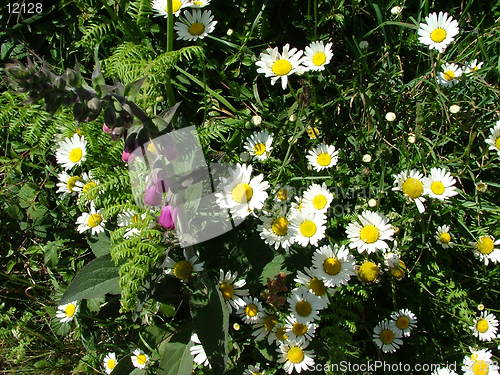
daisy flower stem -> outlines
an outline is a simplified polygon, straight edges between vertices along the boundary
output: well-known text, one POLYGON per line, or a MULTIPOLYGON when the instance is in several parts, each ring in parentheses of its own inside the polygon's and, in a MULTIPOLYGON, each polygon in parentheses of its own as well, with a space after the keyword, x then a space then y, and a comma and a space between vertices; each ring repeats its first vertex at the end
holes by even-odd
MULTIPOLYGON (((167 0, 167 7, 168 11, 167 20, 167 52, 173 51, 173 43, 174 37, 173 28, 174 24, 173 17, 173 13, 172 0, 167 0)), ((166 86, 167 94, 167 98, 169 106, 175 106, 175 98, 170 78, 170 69, 167 75, 166 86)))

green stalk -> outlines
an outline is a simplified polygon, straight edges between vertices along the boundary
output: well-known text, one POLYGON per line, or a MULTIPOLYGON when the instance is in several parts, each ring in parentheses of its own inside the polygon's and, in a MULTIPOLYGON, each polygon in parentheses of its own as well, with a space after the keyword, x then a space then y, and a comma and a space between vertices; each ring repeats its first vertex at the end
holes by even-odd
MULTIPOLYGON (((173 51, 173 40, 174 36, 173 29, 173 13, 172 0, 167 0, 167 52, 173 51)), ((166 90, 167 88, 167 97, 168 103, 170 107, 174 106, 176 102, 171 81, 170 68, 167 73, 166 90)))

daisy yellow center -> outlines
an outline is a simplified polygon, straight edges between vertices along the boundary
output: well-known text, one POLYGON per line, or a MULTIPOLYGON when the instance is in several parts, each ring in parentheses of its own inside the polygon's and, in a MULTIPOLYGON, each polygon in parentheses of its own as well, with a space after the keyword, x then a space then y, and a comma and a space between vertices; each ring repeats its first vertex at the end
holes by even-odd
POLYGON ((495 146, 499 151, 500 149, 500 137, 497 137, 495 141, 495 146))
POLYGON ((409 326, 410 322, 409 318, 405 316, 400 316, 396 321, 396 326, 400 329, 407 329, 409 326))
POLYGON ((193 271, 193 267, 191 263, 190 262, 185 260, 182 260, 174 264, 173 271, 174 276, 181 280, 187 280, 190 278, 193 271))
POLYGON ((455 77, 455 72, 451 70, 448 70, 443 72, 443 77, 446 81, 450 81, 454 79, 455 77))
POLYGON ((315 277, 313 277, 309 282, 309 287, 313 292, 315 295, 320 296, 324 295, 326 292, 326 288, 323 281, 315 277))
POLYGON ((202 23, 196 22, 194 23, 193 23, 189 26, 188 31, 191 35, 196 35, 194 36, 201 35, 205 30, 205 25, 202 23))
POLYGON ((441 233, 440 232, 439 239, 442 244, 443 243, 447 244, 448 243, 451 241, 451 237, 449 233, 445 232, 441 233))
POLYGON ((276 76, 280 76, 287 75, 292 69, 292 65, 288 60, 284 59, 279 59, 273 63, 272 68, 271 68, 273 72, 276 76))
POLYGON ((421 196, 423 192, 423 183, 419 180, 415 178, 411 177, 410 177, 405 180, 405 181, 402 186, 402 191, 408 196, 413 199, 415 199, 421 196))
POLYGON ((307 325, 297 322, 295 322, 292 327, 292 332, 297 336, 302 336, 306 334, 308 330, 308 329, 307 325))
POLYGON ((288 350, 287 354, 287 358, 289 362, 296 364, 300 363, 304 360, 304 356, 305 356, 303 351, 300 347, 294 346, 288 350))
POLYGON ((285 236, 288 232, 288 220, 284 217, 277 217, 272 223, 271 228, 274 234, 275 234, 279 236, 285 236))
POLYGON ((310 303, 308 301, 302 300, 298 302, 297 301, 295 308, 297 314, 303 317, 306 317, 310 315, 312 311, 312 307, 310 303))
POLYGON ((139 354, 137 357, 137 361, 140 365, 144 365, 147 361, 147 358, 145 354, 139 354))
POLYGON ((91 189, 97 186, 97 183, 92 181, 91 181, 87 183, 83 186, 83 188, 82 189, 84 193, 86 193, 91 189))
POLYGON ((391 268, 390 271, 391 275, 397 279, 399 280, 403 278, 405 276, 405 272, 406 266, 403 261, 399 260, 399 265, 394 268, 391 268))
POLYGON ((76 311, 76 306, 73 304, 68 304, 70 305, 66 306, 65 310, 64 310, 66 317, 70 318, 73 317, 76 311))
POLYGON ((309 237, 309 238, 314 236, 317 230, 316 224, 313 221, 309 220, 305 220, 300 224, 300 228, 299 229, 301 234, 305 237, 309 237))
POLYGON ((473 375, 488 375, 489 373, 489 365, 486 361, 482 360, 477 360, 473 362, 472 369, 471 368, 473 375))
POLYGON ((228 300, 232 298, 234 294, 234 287, 231 283, 227 282, 223 282, 219 285, 219 289, 221 290, 222 295, 225 300, 228 300))
POLYGON ((380 235, 380 231, 379 230, 376 226, 372 225, 366 225, 361 229, 360 234, 360 239, 366 243, 370 244, 375 242, 379 239, 380 235))
POLYGON ((382 330, 380 334, 380 339, 383 343, 387 345, 392 343, 394 339, 394 333, 390 330, 382 330))
MULTIPOLYGON (((182 5, 182 1, 180 0, 173 0, 172 3, 172 9, 173 13, 177 12, 181 7, 182 5)), ((165 12, 168 13, 168 6, 165 7, 165 12)))
POLYGON ((107 368, 110 369, 114 369, 116 366, 116 361, 113 359, 109 359, 107 362, 107 368))
POLYGON ((69 177, 66 183, 67 187, 67 189, 71 192, 73 191, 75 187, 77 182, 82 180, 81 179, 79 176, 71 176, 73 177, 69 177))
POLYGON ((92 228, 96 227, 100 225, 102 221, 102 217, 101 215, 96 213, 97 214, 92 214, 88 216, 87 222, 88 226, 92 228))
POLYGON ((254 147, 254 153, 259 156, 265 153, 266 152, 266 148, 265 144, 261 143, 256 143, 254 147))
POLYGON ((494 243, 492 239, 488 236, 483 236, 479 238, 479 239, 476 246, 478 251, 482 254, 486 255, 491 253, 494 249, 494 243))
POLYGON ((319 129, 316 127, 308 127, 307 130, 308 135, 310 139, 316 139, 319 134, 319 129))
POLYGON ((323 268, 326 273, 333 276, 333 275, 337 275, 341 270, 341 262, 336 258, 331 257, 324 260, 323 264, 323 268))
POLYGON ((277 193, 276 194, 277 199, 281 201, 286 201, 288 197, 288 193, 286 189, 279 189, 277 193))
POLYGON ((319 165, 324 167, 330 165, 331 161, 331 156, 327 153, 320 153, 317 157, 317 159, 316 160, 319 165))
POLYGON ((444 184, 440 181, 433 181, 431 185, 431 190, 434 194, 438 195, 442 195, 444 193, 445 189, 445 188, 444 184))
POLYGON ((258 309, 256 305, 254 304, 249 304, 245 306, 245 314, 249 317, 255 317, 258 313, 258 309))
POLYGON ((75 148, 71 150, 68 157, 71 162, 75 163, 79 162, 82 158, 83 156, 83 152, 81 148, 75 148))
POLYGON ((232 194, 232 198, 235 202, 240 203, 246 203, 250 201, 253 195, 253 191, 252 187, 248 184, 244 183, 240 183, 234 187, 231 194, 232 194))
POLYGON ((137 224, 139 221, 139 215, 136 214, 131 217, 131 221, 133 224, 137 224))
POLYGON ((476 324, 476 328, 479 333, 484 333, 488 330, 489 326, 489 324, 487 320, 485 319, 479 319, 476 324))
POLYGON ((284 327, 278 327, 276 331, 276 336, 278 340, 283 341, 287 340, 288 339, 288 335, 286 335, 286 331, 285 331, 284 327))
POLYGON ((320 195, 317 195, 313 198, 312 203, 313 207, 317 210, 322 210, 327 204, 327 199, 324 195, 318 194, 320 195))
POLYGON ((312 60, 313 64, 317 66, 322 66, 326 61, 326 56, 324 52, 318 52, 314 54, 312 60))
POLYGON ((431 32, 430 37, 433 42, 439 43, 445 40, 447 33, 443 28, 437 28, 431 32))
POLYGON ((376 280, 378 278, 379 274, 379 269, 377 265, 373 262, 369 261, 366 261, 359 267, 358 274, 361 280, 365 282, 372 282, 376 280))
POLYGON ((265 329, 269 332, 274 328, 277 322, 277 320, 276 316, 272 315, 269 315, 265 317, 263 323, 265 329))

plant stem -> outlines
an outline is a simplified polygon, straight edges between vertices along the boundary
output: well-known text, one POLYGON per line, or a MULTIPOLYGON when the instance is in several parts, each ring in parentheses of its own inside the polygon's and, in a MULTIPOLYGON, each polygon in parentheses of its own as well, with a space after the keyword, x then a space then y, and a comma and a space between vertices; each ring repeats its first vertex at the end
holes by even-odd
MULTIPOLYGON (((167 52, 173 51, 173 36, 174 38, 173 29, 173 13, 172 0, 167 0, 167 52)), ((176 101, 175 98, 171 82, 171 77, 170 70, 168 70, 166 84, 167 93, 167 97, 168 103, 170 107, 174 106, 176 101)))

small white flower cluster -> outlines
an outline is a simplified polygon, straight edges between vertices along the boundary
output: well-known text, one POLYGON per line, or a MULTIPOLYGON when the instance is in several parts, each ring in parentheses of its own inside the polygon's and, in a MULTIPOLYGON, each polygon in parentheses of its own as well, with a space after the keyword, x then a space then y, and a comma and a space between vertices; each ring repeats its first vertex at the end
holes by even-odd
POLYGON ((265 77, 271 78, 271 83, 273 86, 280 77, 281 79, 282 90, 286 88, 288 81, 288 76, 296 73, 300 75, 309 71, 320 71, 324 70, 326 65, 330 62, 333 56, 332 49, 332 43, 324 43, 320 41, 316 41, 309 44, 304 51, 293 48, 290 49, 289 43, 285 45, 280 53, 277 47, 273 48, 269 48, 260 54, 259 59, 256 63, 258 67, 257 72, 265 74, 265 77))
POLYGON ((373 334, 373 340, 377 347, 385 353, 395 353, 403 343, 402 338, 410 336, 412 330, 416 327, 417 319, 415 315, 408 309, 400 309, 400 310, 392 313, 390 320, 386 319, 382 321, 376 326, 374 327, 373 334))

